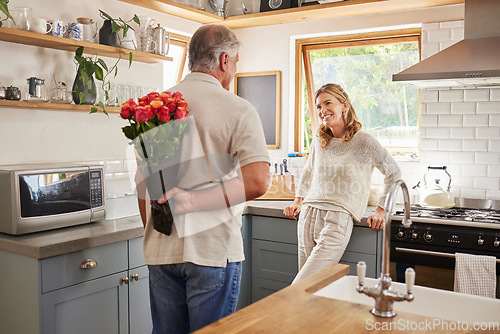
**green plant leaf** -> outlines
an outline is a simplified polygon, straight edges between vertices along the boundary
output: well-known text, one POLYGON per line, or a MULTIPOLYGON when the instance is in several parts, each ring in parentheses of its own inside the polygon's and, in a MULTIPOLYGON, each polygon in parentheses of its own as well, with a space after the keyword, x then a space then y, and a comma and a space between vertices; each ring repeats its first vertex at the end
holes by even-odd
POLYGON ((84 48, 85 47, 79 47, 75 52, 75 56, 78 57, 82 57, 83 52, 84 48))
POLYGON ((92 106, 90 112, 89 111, 90 114, 95 113, 99 112, 98 111, 98 109, 94 106, 92 106))
POLYGON ((109 15, 103 11, 99 9, 100 14, 103 18, 111 20, 113 20, 113 18, 109 15))
POLYGON ((103 70, 100 66, 96 66, 95 69, 95 76, 96 80, 104 81, 103 80, 103 70))
POLYGON ((130 68, 132 64, 132 61, 133 55, 131 51, 129 54, 129 66, 128 67, 130 68))
POLYGON ((140 25, 140 20, 136 14, 134 14, 133 21, 139 25, 140 25))
MULTIPOLYGON (((14 20, 10 13, 8 9, 8 1, 6 0, 0 0, 0 11, 1 11, 10 19, 14 21, 14 20)), ((0 21, 0 25, 1 27, 1 23, 0 21)))
POLYGON ((104 60, 100 58, 98 58, 98 62, 105 71, 108 71, 108 67, 104 60))

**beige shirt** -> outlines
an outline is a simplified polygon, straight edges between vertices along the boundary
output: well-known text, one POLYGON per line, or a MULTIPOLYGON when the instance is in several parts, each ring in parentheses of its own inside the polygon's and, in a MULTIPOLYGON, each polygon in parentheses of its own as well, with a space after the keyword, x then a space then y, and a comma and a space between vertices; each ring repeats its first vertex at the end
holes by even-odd
MULTIPOLYGON (((186 173, 180 181, 180 187, 187 189, 205 189, 221 179, 228 179, 235 173, 228 173, 229 168, 223 165, 235 157, 240 167, 256 162, 270 162, 261 122, 256 110, 249 102, 224 89, 218 80, 207 74, 197 72, 188 74, 184 80, 168 91, 181 92, 188 105, 189 115, 193 117, 204 157, 193 160, 196 166, 190 166, 182 172, 186 173)), ((146 263, 152 265, 191 262, 199 265, 225 267, 227 262, 244 261, 243 245, 241 231, 243 203, 235 207, 191 213, 174 217, 175 221, 171 236, 164 235, 154 230, 150 221, 146 226, 144 240, 144 250, 146 263)))

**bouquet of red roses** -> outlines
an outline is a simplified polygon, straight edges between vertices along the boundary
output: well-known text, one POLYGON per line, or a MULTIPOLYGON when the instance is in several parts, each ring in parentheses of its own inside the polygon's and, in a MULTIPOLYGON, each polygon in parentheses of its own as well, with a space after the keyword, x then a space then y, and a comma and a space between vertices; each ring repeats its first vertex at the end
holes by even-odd
POLYGON ((155 229, 170 236, 173 220, 168 202, 158 205, 157 200, 169 189, 177 185, 179 168, 181 161, 182 140, 184 135, 188 132, 188 124, 187 119, 188 113, 186 101, 182 98, 182 94, 178 92, 173 93, 166 91, 161 93, 155 92, 150 93, 143 97, 139 98, 137 104, 132 98, 122 104, 120 116, 129 121, 129 124, 121 129, 127 138, 131 139, 137 154, 138 167, 142 174, 152 202, 153 225, 155 229))

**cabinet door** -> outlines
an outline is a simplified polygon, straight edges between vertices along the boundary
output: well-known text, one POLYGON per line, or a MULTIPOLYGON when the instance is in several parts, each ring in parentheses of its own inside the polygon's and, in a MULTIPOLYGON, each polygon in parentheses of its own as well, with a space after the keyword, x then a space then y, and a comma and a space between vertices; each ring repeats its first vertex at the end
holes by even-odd
POLYGON ((252 281, 252 302, 255 302, 272 294, 290 285, 287 283, 276 281, 259 278, 254 277, 252 281))
POLYGON ((126 277, 127 271, 115 274, 54 291, 41 295, 42 303, 41 315, 42 319, 42 334, 86 334, 90 333, 97 334, 128 333, 128 285, 122 284, 122 278, 126 277))
POLYGON ((240 292, 238 301, 237 310, 238 310, 250 304, 251 304, 251 294, 252 290, 251 281, 252 269, 251 262, 252 264, 251 253, 251 227, 252 215, 244 215, 242 220, 242 224, 241 231, 243 240, 244 250, 245 259, 242 264, 242 274, 240 288, 240 292))
POLYGON ((149 294, 149 272, 147 266, 143 266, 138 268, 132 269, 129 272, 130 276, 129 291, 129 314, 130 334, 137 334, 152 333, 152 325, 149 294))
POLYGON ((298 250, 296 245, 269 241, 259 240, 254 239, 252 242, 252 276, 255 277, 273 280, 283 282, 290 284, 298 273, 298 250))

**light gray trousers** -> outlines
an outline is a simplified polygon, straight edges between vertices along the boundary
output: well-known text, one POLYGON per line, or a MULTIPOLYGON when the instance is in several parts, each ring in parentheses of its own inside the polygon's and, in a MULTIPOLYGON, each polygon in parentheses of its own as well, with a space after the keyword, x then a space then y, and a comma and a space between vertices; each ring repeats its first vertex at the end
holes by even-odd
POLYGON ((303 205, 298 222, 298 258, 299 272, 292 283, 293 284, 307 277, 324 269, 332 264, 339 262, 349 242, 353 227, 353 220, 351 215, 345 212, 324 210, 315 208, 308 205, 303 205))

